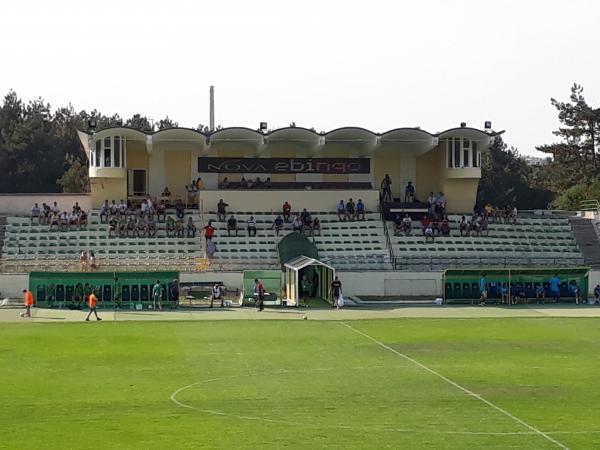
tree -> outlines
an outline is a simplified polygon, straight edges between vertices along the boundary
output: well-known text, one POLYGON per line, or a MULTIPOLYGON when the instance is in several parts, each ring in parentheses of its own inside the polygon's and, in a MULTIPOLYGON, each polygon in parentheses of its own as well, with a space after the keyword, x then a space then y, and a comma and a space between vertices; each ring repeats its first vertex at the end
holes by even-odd
POLYGON ((517 148, 509 147, 503 140, 501 136, 496 136, 488 154, 484 154, 482 158, 482 177, 478 188, 477 203, 480 207, 489 202, 496 206, 503 207, 507 204, 522 209, 545 208, 552 197, 551 192, 531 185, 532 169, 519 154, 517 148))
POLYGON ((165 118, 160 120, 157 125, 157 129, 160 130, 178 127, 178 123, 173 121, 167 115, 165 118))
POLYGON ((552 105, 557 109, 559 121, 562 125, 553 134, 561 138, 561 142, 538 146, 537 150, 553 155, 553 161, 546 169, 553 174, 552 183, 549 187, 558 192, 568 188, 580 182, 589 182, 600 175, 600 163, 598 155, 600 148, 600 108, 594 108, 588 104, 583 94, 583 87, 574 83, 571 89, 570 102, 560 102, 553 98, 551 100, 552 105))
POLYGON ((154 127, 146 117, 139 114, 136 114, 127 120, 125 125, 129 127, 134 128, 141 131, 150 132, 154 131, 154 127))
POLYGON ((81 160, 71 155, 67 155, 65 159, 69 167, 62 177, 57 180, 57 184, 60 185, 65 193, 82 193, 89 192, 89 185, 88 168, 87 164, 83 164, 81 160))

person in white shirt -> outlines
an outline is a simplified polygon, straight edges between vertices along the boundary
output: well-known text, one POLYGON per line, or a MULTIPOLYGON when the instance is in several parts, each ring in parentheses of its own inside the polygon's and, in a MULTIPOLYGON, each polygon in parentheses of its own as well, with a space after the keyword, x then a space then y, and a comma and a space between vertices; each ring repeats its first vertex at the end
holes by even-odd
POLYGON ((55 214, 59 214, 60 212, 60 210, 58 206, 57 202, 54 202, 52 209, 52 212, 55 214))
POLYGON ((118 207, 115 202, 115 200, 112 200, 112 202, 109 207, 109 211, 111 215, 116 215, 118 212, 118 207))
POLYGON ((253 216, 251 216, 247 221, 247 226, 248 236, 251 237, 256 236, 256 231, 257 233, 256 226, 256 222, 253 216))
POLYGON ((406 235, 410 234, 412 230, 412 221, 409 215, 407 214, 406 213, 402 221, 403 226, 403 230, 406 235))
POLYGON ((222 290, 222 286, 220 284, 216 283, 212 288, 211 297, 211 301, 210 306, 212 309, 214 300, 220 300, 221 304, 220 306, 223 307, 224 305, 224 299, 222 290))
POLYGON ((39 203, 35 203, 31 211, 31 222, 33 222, 33 219, 36 218, 38 219, 38 223, 40 223, 41 212, 39 207, 38 204, 39 203))
POLYGON ((303 222, 301 218, 297 215, 296 215, 293 220, 292 225, 293 231, 297 231, 301 233, 302 233, 303 227, 303 222))
POLYGON ((108 218, 109 208, 108 200, 105 200, 100 210, 100 222, 102 223, 106 223, 108 222, 108 218), (104 222, 102 219, 104 215, 105 219, 104 222))
POLYGON ((141 215, 144 216, 148 213, 148 205, 146 201, 147 200, 143 200, 141 204, 141 215))
POLYGON ((121 215, 125 215, 125 214, 127 211, 127 205, 123 202, 125 201, 121 200, 118 206, 118 211, 121 215))

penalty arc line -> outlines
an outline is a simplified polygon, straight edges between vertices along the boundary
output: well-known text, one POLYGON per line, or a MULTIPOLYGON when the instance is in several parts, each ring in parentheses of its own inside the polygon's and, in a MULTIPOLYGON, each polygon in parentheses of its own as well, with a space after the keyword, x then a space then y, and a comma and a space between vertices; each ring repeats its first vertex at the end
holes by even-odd
POLYGON ((569 450, 568 447, 561 443, 542 431, 525 422, 504 409, 491 402, 480 395, 457 383, 431 368, 408 356, 400 352, 369 335, 359 330, 344 322, 339 322, 354 332, 370 340, 383 348, 408 361, 439 378, 458 389, 482 402, 490 407, 515 421, 564 450, 569 450))

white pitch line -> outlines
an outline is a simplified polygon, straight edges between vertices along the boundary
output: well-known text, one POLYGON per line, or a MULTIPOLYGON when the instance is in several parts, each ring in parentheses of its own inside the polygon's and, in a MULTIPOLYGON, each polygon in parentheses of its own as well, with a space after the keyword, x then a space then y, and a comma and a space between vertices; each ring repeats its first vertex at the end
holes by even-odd
POLYGON ((564 450, 569 450, 567 446, 556 440, 544 432, 527 423, 509 412, 486 399, 480 395, 457 383, 431 368, 404 354, 396 350, 373 337, 359 330, 344 322, 340 322, 340 323, 356 333, 363 336, 389 351, 434 375, 467 394, 479 400, 499 412, 515 421, 564 450))

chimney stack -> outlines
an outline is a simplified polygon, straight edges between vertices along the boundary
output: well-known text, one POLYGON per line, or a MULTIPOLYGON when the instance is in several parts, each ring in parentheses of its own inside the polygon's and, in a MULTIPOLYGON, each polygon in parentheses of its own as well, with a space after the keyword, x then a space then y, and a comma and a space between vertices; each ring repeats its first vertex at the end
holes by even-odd
POLYGON ((209 124, 211 133, 215 128, 214 115, 214 86, 211 85, 210 88, 210 120, 209 124))

